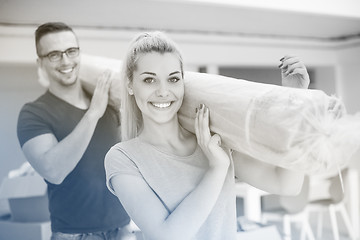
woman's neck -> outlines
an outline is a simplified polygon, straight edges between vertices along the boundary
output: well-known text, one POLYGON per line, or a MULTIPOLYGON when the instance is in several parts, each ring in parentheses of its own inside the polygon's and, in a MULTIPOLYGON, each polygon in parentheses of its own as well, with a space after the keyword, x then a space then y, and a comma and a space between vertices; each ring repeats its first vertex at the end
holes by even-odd
POLYGON ((139 136, 140 139, 150 144, 179 156, 187 156, 191 154, 196 150, 197 144, 195 135, 186 130, 182 128, 178 121, 177 116, 174 119, 166 123, 157 123, 150 120, 144 121, 144 126, 142 131, 139 136))

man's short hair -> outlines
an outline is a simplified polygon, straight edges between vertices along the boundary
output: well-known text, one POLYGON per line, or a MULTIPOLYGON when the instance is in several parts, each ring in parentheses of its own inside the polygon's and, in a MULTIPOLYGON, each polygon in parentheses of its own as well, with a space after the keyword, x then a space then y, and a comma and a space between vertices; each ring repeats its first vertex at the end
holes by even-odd
POLYGON ((64 23, 60 22, 50 22, 43 24, 38 27, 35 32, 35 36, 36 50, 38 56, 40 56, 39 49, 39 42, 42 37, 46 35, 51 33, 55 33, 63 31, 70 31, 74 33, 73 29, 64 23))

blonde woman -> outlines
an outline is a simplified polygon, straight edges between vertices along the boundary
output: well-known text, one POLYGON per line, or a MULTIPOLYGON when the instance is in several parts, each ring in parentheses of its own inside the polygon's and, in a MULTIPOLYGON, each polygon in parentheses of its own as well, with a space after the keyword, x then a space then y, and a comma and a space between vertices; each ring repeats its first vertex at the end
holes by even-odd
POLYGON ((177 112, 181 106, 184 95, 183 60, 176 44, 161 32, 142 33, 134 39, 126 56, 122 81, 123 93, 121 114, 122 122, 122 141, 111 148, 107 154, 105 160, 108 189, 117 196, 130 216, 141 230, 145 238, 154 240, 199 239, 203 240, 236 239, 236 211, 234 185, 235 181, 234 172, 238 172, 244 175, 242 179, 247 180, 256 186, 277 192, 280 188, 287 190, 291 193, 296 193, 300 190, 303 178, 302 174, 290 174, 285 170, 258 162, 232 161, 230 151, 221 148, 221 137, 216 134, 211 136, 209 128, 209 110, 203 103, 198 107, 195 122, 195 134, 186 130, 179 124, 177 112), (260 180, 256 174, 248 174, 244 170, 249 169, 263 175, 260 180), (268 182, 277 186, 267 188, 268 182), (287 187, 286 184, 291 184, 291 188, 287 187))

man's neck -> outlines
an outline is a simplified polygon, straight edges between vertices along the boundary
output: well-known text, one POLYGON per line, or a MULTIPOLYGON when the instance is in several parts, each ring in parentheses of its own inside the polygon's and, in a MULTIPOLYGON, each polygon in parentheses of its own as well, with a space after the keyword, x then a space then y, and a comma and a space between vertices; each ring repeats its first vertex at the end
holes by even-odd
POLYGON ((57 97, 74 106, 81 109, 85 109, 89 108, 90 100, 87 95, 82 88, 79 82, 78 82, 70 86, 54 85, 50 84, 49 89, 49 91, 57 97))

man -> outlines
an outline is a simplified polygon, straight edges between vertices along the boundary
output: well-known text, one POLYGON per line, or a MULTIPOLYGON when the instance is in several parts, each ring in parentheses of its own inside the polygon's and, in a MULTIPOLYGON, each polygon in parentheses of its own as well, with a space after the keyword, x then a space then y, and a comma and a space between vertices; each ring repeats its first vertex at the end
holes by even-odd
POLYGON ((35 170, 44 178, 48 186, 49 205, 52 233, 52 239, 94 239, 120 239, 124 232, 124 227, 129 223, 130 219, 117 198, 108 191, 105 184, 104 157, 111 146, 120 141, 119 132, 119 112, 108 105, 110 81, 110 75, 107 71, 99 77, 98 82, 92 97, 83 90, 78 76, 80 65, 80 53, 78 40, 72 29, 64 23, 46 23, 38 27, 35 33, 36 49, 38 57, 37 62, 38 66, 49 82, 48 90, 35 101, 24 105, 19 115, 17 131, 20 144, 26 157, 35 170))

